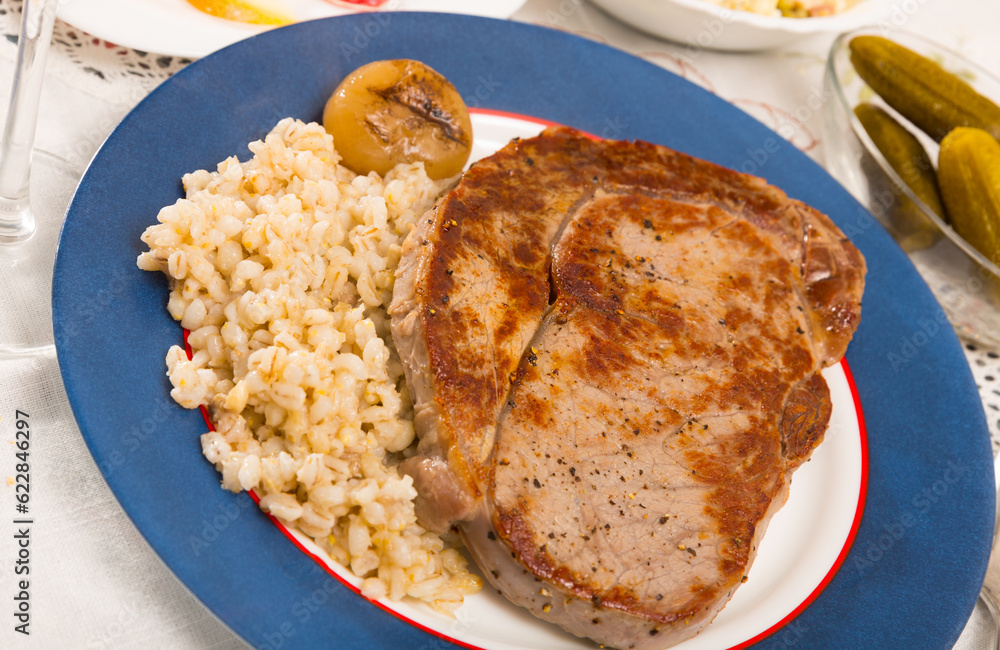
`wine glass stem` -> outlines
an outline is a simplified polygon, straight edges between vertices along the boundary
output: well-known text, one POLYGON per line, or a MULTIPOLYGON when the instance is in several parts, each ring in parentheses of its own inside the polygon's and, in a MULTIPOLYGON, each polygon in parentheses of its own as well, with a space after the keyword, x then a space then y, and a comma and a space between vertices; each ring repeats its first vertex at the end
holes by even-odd
POLYGON ((11 91, 10 103, 0 142, 0 244, 15 244, 26 240, 34 233, 35 226, 29 203, 29 176, 45 63, 53 29, 57 0, 24 0, 21 28, 18 44, 18 53, 11 91))

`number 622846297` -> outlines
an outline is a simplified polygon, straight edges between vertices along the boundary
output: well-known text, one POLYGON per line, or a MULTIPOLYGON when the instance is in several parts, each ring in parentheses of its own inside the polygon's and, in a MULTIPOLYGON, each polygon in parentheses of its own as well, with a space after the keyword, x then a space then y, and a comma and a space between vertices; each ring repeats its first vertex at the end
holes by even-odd
POLYGON ((29 414, 17 409, 16 416, 15 446, 17 450, 15 455, 17 461, 15 465, 15 496, 17 503, 17 510, 19 514, 27 514, 27 507, 30 497, 30 465, 29 461, 30 439, 30 433, 29 414))

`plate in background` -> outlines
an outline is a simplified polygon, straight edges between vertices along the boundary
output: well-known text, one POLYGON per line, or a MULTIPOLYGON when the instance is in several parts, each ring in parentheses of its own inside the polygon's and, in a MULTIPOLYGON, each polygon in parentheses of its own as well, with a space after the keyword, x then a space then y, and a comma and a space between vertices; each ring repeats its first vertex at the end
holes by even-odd
MULTIPOLYGON (((196 59, 269 28, 236 22, 209 15, 193 7, 185 0, 65 0, 57 3, 57 16, 62 20, 92 35, 115 44, 143 51, 196 59)), ((389 0, 383 7, 398 11, 421 11, 458 13, 497 18, 508 18, 524 4, 525 0, 389 0)), ((349 7, 329 3, 324 0, 281 0, 300 21, 354 13, 349 7)), ((344 42, 347 48, 363 49, 373 36, 373 30, 385 20, 384 16, 365 30, 348 35, 344 42)))

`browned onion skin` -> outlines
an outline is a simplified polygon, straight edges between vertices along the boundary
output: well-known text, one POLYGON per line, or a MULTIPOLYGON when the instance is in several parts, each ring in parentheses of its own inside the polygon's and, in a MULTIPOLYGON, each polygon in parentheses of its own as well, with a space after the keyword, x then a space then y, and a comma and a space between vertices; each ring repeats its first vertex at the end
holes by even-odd
POLYGON ((345 78, 330 97, 324 110, 323 123, 343 158, 342 163, 356 173, 365 174, 373 171, 383 176, 398 163, 424 162, 427 173, 433 179, 448 178, 461 172, 471 152, 472 130, 468 110, 456 89, 444 76, 419 61, 400 59, 371 62, 357 69, 345 78))

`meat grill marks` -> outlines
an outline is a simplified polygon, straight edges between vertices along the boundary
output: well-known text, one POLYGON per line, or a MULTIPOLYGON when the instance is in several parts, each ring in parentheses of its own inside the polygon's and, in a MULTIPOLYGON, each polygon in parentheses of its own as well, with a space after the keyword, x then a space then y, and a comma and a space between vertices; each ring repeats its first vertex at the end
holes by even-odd
POLYGON ((420 490, 420 519, 438 530, 456 521, 483 572, 509 599, 577 634, 617 647, 663 647, 690 637, 712 620, 744 578, 769 518, 785 502, 790 474, 822 439, 830 414, 829 394, 819 371, 840 358, 858 321, 865 262, 827 218, 756 179, 647 143, 596 142, 568 129, 553 129, 534 139, 515 142, 469 171, 461 184, 432 211, 406 241, 392 307, 393 330, 414 394, 420 454, 403 465, 420 490))

